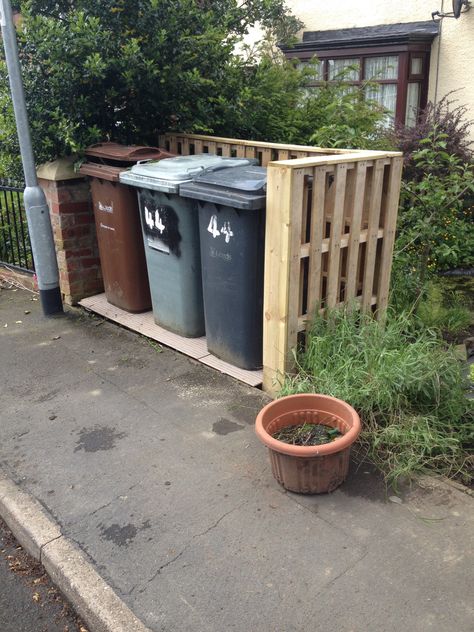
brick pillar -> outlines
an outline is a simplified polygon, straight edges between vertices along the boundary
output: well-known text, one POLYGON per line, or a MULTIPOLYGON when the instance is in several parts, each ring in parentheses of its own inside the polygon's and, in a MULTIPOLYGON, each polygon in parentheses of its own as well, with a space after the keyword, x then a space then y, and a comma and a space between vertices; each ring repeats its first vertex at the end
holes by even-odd
POLYGON ((60 277, 60 286, 64 302, 73 305, 83 298, 103 292, 103 286, 94 219, 89 186, 87 180, 75 173, 72 167, 72 159, 64 159, 42 165, 38 170, 39 183, 45 193, 50 211, 60 277))

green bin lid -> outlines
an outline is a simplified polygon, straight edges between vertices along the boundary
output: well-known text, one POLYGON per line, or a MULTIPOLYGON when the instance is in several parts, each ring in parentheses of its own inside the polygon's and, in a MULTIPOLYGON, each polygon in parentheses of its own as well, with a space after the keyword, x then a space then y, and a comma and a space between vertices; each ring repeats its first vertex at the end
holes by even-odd
POLYGON ((266 191, 267 169, 259 166, 241 166, 219 171, 205 173, 197 177, 193 182, 185 183, 180 186, 180 196, 189 197, 197 200, 219 204, 245 210, 254 210, 264 208, 266 201, 266 191))
POLYGON ((238 158, 225 158, 212 154, 200 154, 189 156, 182 156, 156 161, 140 162, 127 171, 120 174, 120 181, 133 186, 170 193, 178 193, 180 184, 191 180, 204 172, 231 168, 240 165, 250 165, 255 160, 238 158))

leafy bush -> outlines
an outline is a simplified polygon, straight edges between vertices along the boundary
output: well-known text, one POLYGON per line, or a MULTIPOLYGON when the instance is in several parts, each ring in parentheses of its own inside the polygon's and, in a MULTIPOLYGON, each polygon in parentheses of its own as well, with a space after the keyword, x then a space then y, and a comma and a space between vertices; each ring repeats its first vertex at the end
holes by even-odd
MULTIPOLYGON (((251 26, 258 23, 275 38, 288 37, 299 28, 299 23, 287 11, 284 0, 250 0, 242 4, 236 0, 102 0, 79 0, 73 3, 68 0, 25 0, 21 3, 23 18, 18 29, 19 50, 34 147, 38 162, 77 152, 89 144, 105 137, 127 142, 156 144, 157 133, 174 129, 185 131, 212 131, 215 119, 221 117, 219 95, 225 95, 232 104, 231 86, 237 84, 238 94, 244 85, 245 74, 242 62, 234 54, 235 47, 251 26)), ((5 65, 0 55, 0 111, 2 167, 7 169, 9 160, 19 155, 10 108, 5 65)))
POLYGON ((275 49, 271 40, 264 40, 252 48, 247 47, 242 50, 242 56, 236 59, 227 78, 229 91, 220 94, 212 129, 214 133, 252 139, 300 144, 313 144, 329 147, 365 148, 379 143, 388 144, 384 134, 382 141, 381 125, 387 114, 377 103, 363 99, 364 87, 348 91, 346 76, 350 69, 343 72, 333 81, 322 83, 318 89, 307 88, 308 81, 319 62, 315 60, 302 68, 292 60, 286 59, 283 54, 275 49))
POLYGON ((310 139, 311 143, 324 147, 371 149, 373 150, 382 149, 386 150, 394 148, 392 139, 387 132, 387 111, 375 101, 366 98, 367 89, 378 89, 377 83, 365 81, 358 87, 354 86, 348 87, 345 82, 346 76, 350 71, 350 67, 338 74, 336 81, 326 82, 323 89, 319 89, 315 98, 307 103, 312 114, 311 121, 315 130, 310 139))
MULTIPOLYGON (((310 63, 302 70, 273 46, 276 39, 290 40, 301 24, 286 11, 284 0, 252 0, 243 4, 233 0, 187 0, 177 3, 166 0, 108 0, 98 3, 91 0, 63 1, 24 0, 23 18, 19 31, 19 47, 35 151, 38 162, 82 151, 87 145, 104 138, 127 142, 156 144, 157 133, 172 130, 250 138, 267 141, 354 147, 374 147, 378 141, 379 127, 386 114, 378 105, 363 98, 363 88, 349 93, 344 75, 316 90, 307 90, 308 77, 313 71, 310 63), (242 36, 257 22, 266 29, 266 38, 254 48, 242 46, 242 36)), ((12 175, 12 161, 19 165, 18 148, 6 80, 6 69, 0 58, 0 175, 12 175)))
POLYGON ((420 328, 420 324, 404 315, 389 315, 385 328, 370 316, 363 316, 355 310, 346 309, 331 312, 325 320, 317 315, 307 336, 306 349, 298 354, 298 374, 287 378, 280 395, 296 393, 317 392, 337 397, 351 404, 360 413, 363 424, 361 442, 370 457, 385 474, 389 482, 394 483, 401 478, 429 469, 450 475, 459 474, 468 479, 470 475, 468 452, 474 445, 474 419, 472 405, 465 397, 466 385, 461 365, 454 353, 439 340, 434 332, 420 328))
POLYGON ((459 157, 447 151, 447 138, 445 133, 435 128, 420 143, 420 149, 412 155, 413 167, 420 176, 412 180, 405 180, 402 184, 401 206, 399 215, 398 234, 396 253, 397 264, 404 275, 410 273, 416 280, 419 295, 422 291, 424 283, 432 272, 459 267, 470 267, 474 265, 474 222, 473 207, 465 208, 465 198, 474 194, 474 173, 471 164, 462 162, 459 157))
MULTIPOLYGON (((458 158, 463 164, 472 161, 473 142, 469 133, 474 122, 466 116, 470 113, 467 106, 457 104, 450 93, 443 98, 436 104, 430 102, 420 114, 415 126, 409 127, 402 125, 396 125, 391 138, 392 142, 404 155, 404 180, 420 180, 423 176, 423 171, 416 165, 415 154, 423 148, 425 140, 431 136, 434 130, 443 135, 445 140, 445 152, 458 158)), ((445 166, 441 165, 440 170, 445 166)))

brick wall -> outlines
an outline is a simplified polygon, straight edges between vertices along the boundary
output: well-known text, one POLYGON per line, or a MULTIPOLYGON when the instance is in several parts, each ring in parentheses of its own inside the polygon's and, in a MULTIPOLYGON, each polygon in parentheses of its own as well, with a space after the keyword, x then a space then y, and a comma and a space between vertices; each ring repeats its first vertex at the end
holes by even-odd
POLYGON ((94 295, 103 291, 103 286, 94 219, 89 186, 87 180, 76 176, 65 179, 51 179, 57 177, 46 172, 44 178, 39 171, 39 183, 45 193, 50 211, 59 269, 61 291, 65 302, 72 305, 85 297, 94 295))

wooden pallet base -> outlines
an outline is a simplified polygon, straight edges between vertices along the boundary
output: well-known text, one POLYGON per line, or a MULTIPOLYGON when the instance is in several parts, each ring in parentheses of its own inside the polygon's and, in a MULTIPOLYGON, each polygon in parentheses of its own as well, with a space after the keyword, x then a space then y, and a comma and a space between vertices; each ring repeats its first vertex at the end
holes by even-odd
POLYGON ((157 325, 154 321, 152 312, 137 314, 132 314, 112 305, 107 302, 105 294, 101 294, 81 300, 78 304, 86 309, 102 316, 125 327, 148 337, 166 346, 176 350, 202 363, 251 386, 260 386, 263 379, 263 374, 262 370, 254 371, 244 370, 229 364, 208 353, 205 337, 191 339, 183 337, 168 331, 157 325))

